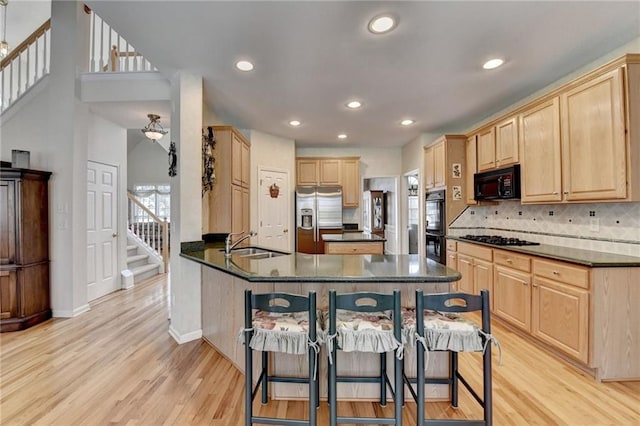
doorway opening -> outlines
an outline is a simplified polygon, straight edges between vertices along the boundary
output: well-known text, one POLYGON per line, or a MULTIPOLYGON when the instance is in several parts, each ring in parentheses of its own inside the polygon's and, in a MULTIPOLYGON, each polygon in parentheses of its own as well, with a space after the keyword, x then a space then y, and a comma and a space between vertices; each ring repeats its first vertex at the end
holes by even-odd
POLYGON ((406 194, 407 206, 406 210, 407 214, 406 221, 406 228, 407 254, 419 254, 419 194, 418 190, 419 184, 419 176, 416 170, 405 175, 406 181, 406 194))

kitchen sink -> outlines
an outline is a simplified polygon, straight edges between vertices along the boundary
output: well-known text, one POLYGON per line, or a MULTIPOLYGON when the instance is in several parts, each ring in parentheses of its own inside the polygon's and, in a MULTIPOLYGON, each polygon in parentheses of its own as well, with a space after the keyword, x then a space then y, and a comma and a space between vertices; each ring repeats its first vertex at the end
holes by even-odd
POLYGON ((288 253, 279 252, 261 248, 253 247, 243 247, 241 248, 236 248, 231 250, 231 254, 238 257, 256 259, 261 259, 282 256, 288 253))

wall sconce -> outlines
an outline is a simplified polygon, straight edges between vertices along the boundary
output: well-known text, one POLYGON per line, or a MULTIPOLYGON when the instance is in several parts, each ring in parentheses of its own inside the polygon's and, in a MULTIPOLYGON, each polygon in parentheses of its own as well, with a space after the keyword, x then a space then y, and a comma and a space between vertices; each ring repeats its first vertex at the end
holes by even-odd
POLYGON ((164 130, 160 123, 159 124, 160 116, 155 114, 149 114, 146 116, 150 119, 150 123, 141 130, 145 135, 148 138, 155 142, 163 137, 169 131, 164 130))
POLYGON ((177 168, 177 160, 176 147, 174 142, 170 142, 170 146, 168 154, 168 158, 169 166, 168 175, 171 177, 175 177, 177 173, 176 166, 177 168))
POLYGON ((216 142, 212 126, 207 128, 207 133, 206 135, 203 128, 202 143, 202 158, 203 164, 202 171, 203 169, 202 180, 202 197, 208 191, 213 190, 215 178, 215 159, 213 155, 213 151, 216 142))

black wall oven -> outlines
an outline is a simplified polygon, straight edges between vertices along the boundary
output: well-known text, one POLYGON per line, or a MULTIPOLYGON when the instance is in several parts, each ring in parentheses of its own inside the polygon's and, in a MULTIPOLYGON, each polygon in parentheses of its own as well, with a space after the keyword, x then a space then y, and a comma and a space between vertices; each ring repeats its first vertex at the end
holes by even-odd
POLYGON ((427 258, 434 260, 442 264, 446 263, 446 251, 445 234, 446 230, 445 207, 445 191, 434 191, 426 194, 425 216, 426 220, 425 226, 426 232, 426 254, 427 258))

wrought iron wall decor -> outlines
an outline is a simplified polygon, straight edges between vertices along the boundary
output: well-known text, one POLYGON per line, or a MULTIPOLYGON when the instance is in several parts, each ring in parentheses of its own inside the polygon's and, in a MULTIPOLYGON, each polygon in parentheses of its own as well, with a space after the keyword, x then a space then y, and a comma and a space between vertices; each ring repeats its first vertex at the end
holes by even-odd
POLYGON ((207 132, 205 133, 203 128, 202 155, 203 166, 202 168, 203 172, 202 177, 202 197, 208 191, 213 190, 215 179, 215 159, 213 154, 213 150, 215 147, 215 136, 212 127, 207 127, 207 132))
POLYGON ((177 172, 176 170, 177 162, 177 158, 175 142, 171 141, 170 144, 168 155, 169 168, 168 173, 169 176, 172 177, 176 176, 177 172))

